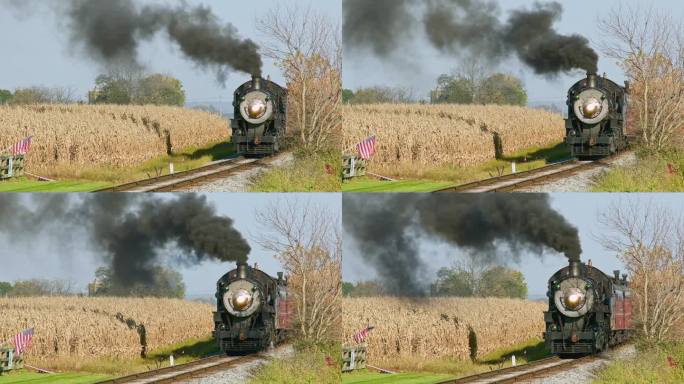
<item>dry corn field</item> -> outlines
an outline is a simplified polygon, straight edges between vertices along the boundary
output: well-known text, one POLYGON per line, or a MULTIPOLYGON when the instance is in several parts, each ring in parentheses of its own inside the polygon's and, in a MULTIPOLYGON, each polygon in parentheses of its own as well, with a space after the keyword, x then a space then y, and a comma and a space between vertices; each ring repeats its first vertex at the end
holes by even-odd
POLYGON ((440 166, 444 165, 467 166, 479 164, 495 158, 494 132, 498 133, 502 141, 504 154, 510 154, 533 147, 544 146, 561 142, 565 136, 564 122, 561 115, 537 109, 512 106, 440 105, 396 104, 348 106, 343 106, 344 128, 344 148, 351 149, 356 143, 373 134, 377 135, 376 154, 370 163, 372 168, 389 172, 401 165, 440 166))
POLYGON ((469 359, 468 337, 468 326, 472 327, 477 335, 478 349, 478 356, 506 347, 535 338, 540 338, 544 329, 543 311, 547 308, 544 303, 516 299, 476 298, 424 298, 419 299, 379 297, 374 298, 344 298, 342 303, 343 313, 343 339, 345 344, 353 344, 352 336, 368 324, 375 326, 367 339, 369 361, 377 364, 390 363, 398 358, 418 358, 431 359, 445 357, 461 359, 469 359))
POLYGON ((0 343, 7 341, 17 333, 27 328, 36 327, 33 342, 26 355, 28 360, 35 362, 67 357, 85 360, 103 357, 132 358, 139 357, 141 352, 141 343, 136 325, 143 325, 146 333, 147 351, 189 339, 209 337, 213 328, 212 305, 172 299, 134 298, 43 297, 36 298, 0 298, 0 343), (126 324, 126 320, 134 321, 133 328, 126 324))
POLYGON ((38 105, 26 106, 0 106, 0 151, 4 151, 12 145, 25 137, 33 135, 33 142, 27 158, 29 172, 42 173, 47 176, 58 166, 74 168, 86 166, 102 166, 118 168, 134 165, 167 154, 167 136, 174 151, 229 139, 231 134, 228 121, 216 115, 200 111, 173 107, 142 106, 38 105))

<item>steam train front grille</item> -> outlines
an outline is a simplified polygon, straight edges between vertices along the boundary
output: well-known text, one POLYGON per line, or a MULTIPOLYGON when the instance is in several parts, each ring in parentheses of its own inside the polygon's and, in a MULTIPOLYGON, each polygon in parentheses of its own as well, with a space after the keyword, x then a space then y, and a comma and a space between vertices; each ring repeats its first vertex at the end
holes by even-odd
POLYGON ((221 343, 221 350, 225 351, 236 352, 253 352, 261 349, 262 345, 261 341, 257 339, 248 339, 241 341, 237 341, 233 339, 222 339, 220 343, 221 343))
POLYGON ((273 144, 261 144, 257 145, 249 144, 238 144, 237 148, 237 152, 246 154, 255 155, 269 155, 273 154, 274 150, 273 144))
POLYGON ((564 343, 559 341, 554 341, 552 347, 552 353, 592 353, 594 350, 594 346, 592 342, 578 342, 574 343, 568 342, 564 343))

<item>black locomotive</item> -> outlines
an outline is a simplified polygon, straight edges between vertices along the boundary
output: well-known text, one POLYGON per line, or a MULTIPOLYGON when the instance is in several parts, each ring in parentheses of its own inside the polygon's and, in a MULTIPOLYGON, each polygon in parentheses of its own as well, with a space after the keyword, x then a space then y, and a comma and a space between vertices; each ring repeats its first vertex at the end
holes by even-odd
POLYGON ((543 313, 547 329, 544 335, 546 347, 551 353, 561 355, 590 354, 605 351, 611 346, 619 344, 631 336, 633 329, 631 292, 625 274, 621 278, 618 271, 614 271, 614 276, 610 277, 590 264, 584 264, 577 260, 555 273, 548 281, 549 310, 543 313))
POLYGON ((216 293, 217 309, 214 313, 215 328, 213 335, 221 351, 228 354, 240 354, 256 352, 278 343, 285 339, 292 328, 293 305, 288 297, 287 280, 283 278, 283 274, 279 273, 276 279, 255 267, 253 268, 244 263, 238 263, 237 268, 225 274, 218 280, 216 293))
POLYGON ((255 156, 272 155, 279 151, 286 131, 287 113, 287 89, 283 88, 274 82, 264 79, 259 76, 253 76, 252 80, 245 83, 236 89, 233 102, 234 110, 234 115, 231 126, 233 131, 232 141, 238 154, 255 156))
POLYGON ((620 86, 607 78, 588 73, 586 78, 579 81, 569 89, 567 98, 568 116, 566 120, 566 142, 570 149, 572 156, 580 158, 609 156, 627 148, 626 125, 628 117, 629 97, 629 83, 625 82, 625 87, 620 86))

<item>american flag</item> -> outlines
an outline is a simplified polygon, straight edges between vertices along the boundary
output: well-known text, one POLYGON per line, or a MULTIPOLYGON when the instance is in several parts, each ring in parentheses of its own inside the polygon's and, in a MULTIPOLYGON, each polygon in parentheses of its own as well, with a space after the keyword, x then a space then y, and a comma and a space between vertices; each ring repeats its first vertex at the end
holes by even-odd
POLYGON ((374 327, 370 326, 366 326, 365 328, 355 334, 354 333, 353 340, 358 344, 360 344, 364 342, 369 333, 374 327))
POLYGON ((357 145, 357 148, 361 159, 366 160, 370 159, 375 153, 376 137, 375 135, 364 140, 357 145))
POLYGON ((20 355, 30 346, 34 333, 34 328, 30 328, 23 331, 14 336, 14 340, 13 341, 15 346, 16 354, 20 355))
POLYGON ((30 136, 18 142, 12 146, 11 152, 13 156, 22 155, 24 155, 28 153, 32 140, 32 136, 30 136))

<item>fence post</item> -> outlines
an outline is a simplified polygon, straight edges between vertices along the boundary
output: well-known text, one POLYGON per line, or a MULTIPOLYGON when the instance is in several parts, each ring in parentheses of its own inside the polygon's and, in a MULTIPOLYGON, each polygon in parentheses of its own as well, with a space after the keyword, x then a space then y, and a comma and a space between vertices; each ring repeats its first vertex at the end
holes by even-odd
POLYGON ((514 162, 513 161, 511 165, 512 169, 512 173, 515 174, 517 171, 516 167, 516 163, 514 162))
POLYGON ((8 364, 8 370, 12 370, 13 368, 14 363, 13 362, 14 360, 13 355, 14 350, 12 349, 10 349, 8 355, 9 359, 8 364))
POLYGON ((14 160, 13 156, 10 156, 8 159, 8 177, 11 178, 13 177, 13 160, 14 160))

